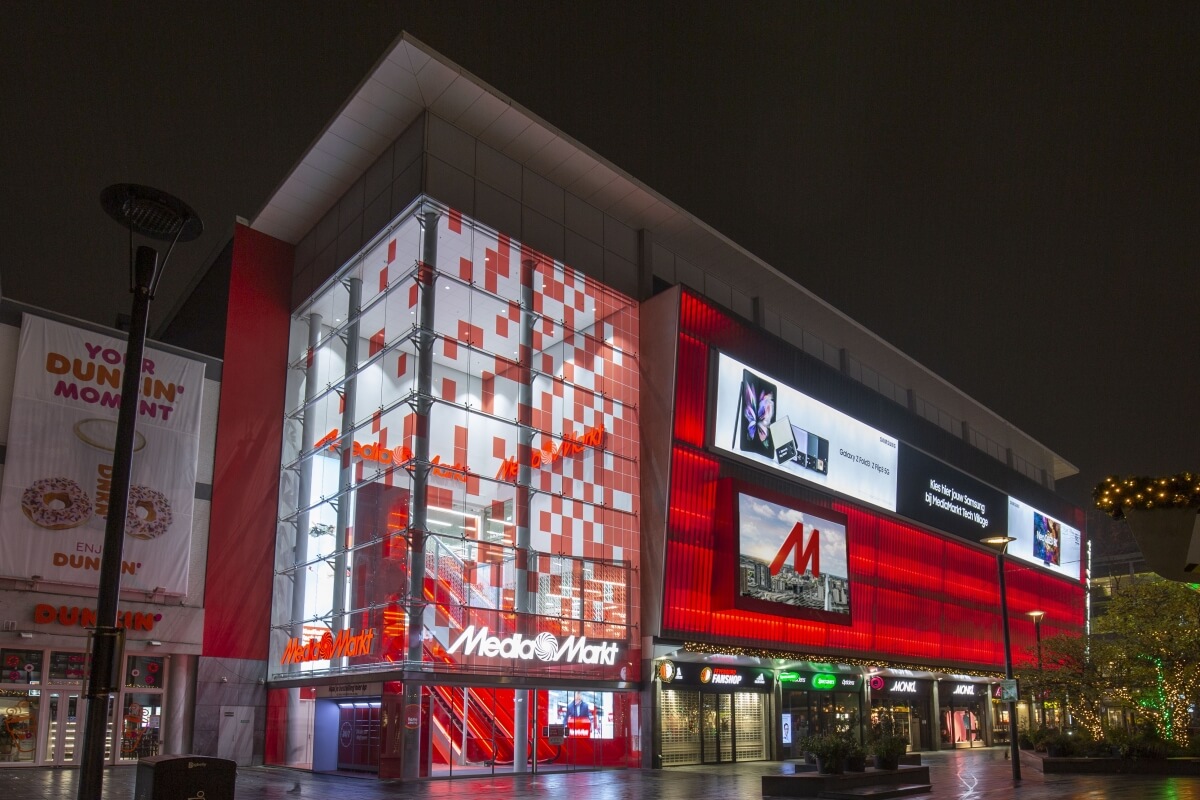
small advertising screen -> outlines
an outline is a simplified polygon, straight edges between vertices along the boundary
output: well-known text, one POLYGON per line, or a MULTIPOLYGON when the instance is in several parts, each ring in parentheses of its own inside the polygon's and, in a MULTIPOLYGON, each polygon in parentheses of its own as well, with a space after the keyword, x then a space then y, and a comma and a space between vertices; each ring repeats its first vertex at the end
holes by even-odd
POLYGON ((833 511, 798 503, 794 506, 782 505, 751 494, 739 493, 737 497, 738 523, 738 573, 736 606, 769 613, 785 613, 846 624, 850 622, 850 588, 845 517, 833 511))
POLYGON ((892 511, 896 511, 897 440, 723 354, 719 354, 711 442, 714 449, 892 511))
POLYGON ((1082 544, 1080 531, 1010 496, 1008 503, 1008 535, 1016 539, 1008 545, 1008 556, 1044 567, 1067 577, 1078 580, 1082 575, 1081 558, 1082 544))
POLYGON ((548 694, 550 723, 563 726, 565 738, 614 739, 613 697, 611 692, 585 690, 573 691, 551 690, 548 694))
POLYGON ((1007 496, 948 465, 902 442, 899 449, 899 463, 897 489, 897 512, 908 518, 974 542, 988 536, 1007 534, 1007 496))

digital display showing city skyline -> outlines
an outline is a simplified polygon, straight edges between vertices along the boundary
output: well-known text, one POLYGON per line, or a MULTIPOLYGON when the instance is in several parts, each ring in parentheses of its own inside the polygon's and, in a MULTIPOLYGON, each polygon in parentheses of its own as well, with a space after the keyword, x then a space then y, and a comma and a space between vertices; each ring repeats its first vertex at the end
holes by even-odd
POLYGON ((848 622, 851 609, 846 527, 837 514, 828 511, 782 505, 751 494, 738 493, 738 570, 737 593, 739 601, 768 604, 772 613, 819 612, 839 616, 848 622))

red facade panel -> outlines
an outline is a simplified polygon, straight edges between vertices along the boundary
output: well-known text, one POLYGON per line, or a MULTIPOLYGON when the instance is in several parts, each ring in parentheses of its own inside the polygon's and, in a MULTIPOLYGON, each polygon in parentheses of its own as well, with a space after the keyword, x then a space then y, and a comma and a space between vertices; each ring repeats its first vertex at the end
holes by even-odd
MULTIPOLYGON (((733 608, 738 560, 729 500, 722 498, 721 462, 704 452, 710 340, 731 341, 745 336, 744 327, 686 292, 682 297, 676 393, 675 428, 665 561, 663 635, 717 645, 945 668, 1003 670, 1004 660, 997 559, 993 553, 841 501, 830 501, 830 508, 845 515, 851 601, 850 625, 733 608)), ((1046 611, 1041 635, 1083 631, 1085 587, 1020 562, 1005 562, 1013 659, 1020 664, 1035 647, 1035 633, 1029 610, 1046 611)))

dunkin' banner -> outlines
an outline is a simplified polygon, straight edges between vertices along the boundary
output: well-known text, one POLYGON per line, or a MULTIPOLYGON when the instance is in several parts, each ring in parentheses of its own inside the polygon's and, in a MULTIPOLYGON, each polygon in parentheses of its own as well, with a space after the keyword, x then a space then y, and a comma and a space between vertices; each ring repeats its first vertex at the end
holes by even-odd
MULTIPOLYGON (((27 315, 22 324, 0 504, 0 575, 90 586, 98 585, 124 363, 125 341, 27 315)), ((186 594, 204 369, 201 363, 147 348, 144 356, 130 494, 122 557, 122 588, 186 594)))

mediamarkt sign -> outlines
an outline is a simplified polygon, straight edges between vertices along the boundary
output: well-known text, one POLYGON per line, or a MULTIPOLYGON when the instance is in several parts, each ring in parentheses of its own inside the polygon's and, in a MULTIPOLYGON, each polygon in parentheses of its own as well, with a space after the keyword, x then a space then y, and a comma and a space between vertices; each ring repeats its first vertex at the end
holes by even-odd
POLYGON ((572 636, 562 643, 551 633, 543 632, 532 638, 527 638, 518 633, 505 638, 490 636, 487 627, 477 629, 474 625, 468 627, 448 649, 446 653, 455 653, 461 646, 463 655, 477 654, 481 656, 528 660, 536 659, 546 662, 559 662, 595 665, 614 665, 618 648, 618 643, 588 644, 586 637, 572 636))

